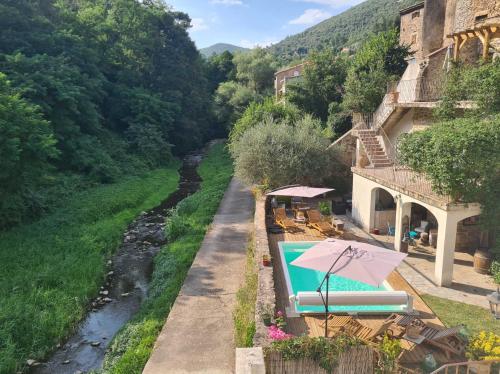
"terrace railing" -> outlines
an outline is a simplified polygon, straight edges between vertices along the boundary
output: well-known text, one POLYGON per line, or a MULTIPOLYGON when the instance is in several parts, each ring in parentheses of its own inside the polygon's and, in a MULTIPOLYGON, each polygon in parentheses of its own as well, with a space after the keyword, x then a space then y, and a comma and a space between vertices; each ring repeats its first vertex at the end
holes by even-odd
POLYGON ((456 363, 447 364, 432 372, 429 374, 488 374, 492 373, 498 374, 500 369, 500 360, 490 360, 486 361, 472 361, 468 362, 456 363))

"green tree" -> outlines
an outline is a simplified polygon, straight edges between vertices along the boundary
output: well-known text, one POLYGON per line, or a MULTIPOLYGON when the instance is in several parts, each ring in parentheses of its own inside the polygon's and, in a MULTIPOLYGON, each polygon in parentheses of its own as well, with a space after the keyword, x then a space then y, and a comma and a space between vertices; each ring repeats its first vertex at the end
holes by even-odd
POLYGON ((301 111, 292 104, 285 105, 276 102, 272 96, 262 101, 253 101, 245 110, 241 117, 236 122, 232 128, 230 134, 230 146, 236 142, 243 134, 247 130, 269 119, 279 122, 283 121, 292 124, 302 117, 301 111))
POLYGON ((259 47, 258 47, 247 53, 237 53, 234 57, 234 62, 236 66, 236 74, 237 80, 245 84, 259 94, 270 94, 272 89, 274 80, 273 79, 276 66, 273 57, 265 50, 259 47))
POLYGON ((500 113, 481 120, 471 117, 461 118, 435 124, 429 129, 405 135, 402 139, 399 146, 399 154, 402 162, 418 172, 424 173, 432 183, 433 189, 439 193, 451 195, 457 201, 481 203, 482 209, 481 220, 486 227, 497 229, 500 221, 500 211, 498 207, 500 203, 500 113))
POLYGON ((39 109, 23 99, 12 90, 4 74, 0 74, 0 196, 0 227, 20 222, 22 216, 30 212, 37 213, 42 208, 41 203, 34 192, 34 188, 43 182, 51 168, 50 161, 58 155, 55 146, 55 140, 49 123, 43 119, 39 109))
POLYGON ((343 94, 343 87, 346 79, 349 63, 347 58, 343 55, 336 56, 332 50, 327 49, 321 52, 316 52, 311 55, 305 67, 303 75, 296 83, 292 83, 287 86, 287 91, 286 98, 288 102, 294 104, 302 110, 319 118, 325 123, 329 115, 329 107, 332 102, 341 103, 343 94))
POLYGON ((409 47, 400 45, 399 40, 399 35, 398 30, 394 29, 389 31, 376 34, 372 36, 367 40, 356 54, 352 63, 349 68, 345 85, 344 108, 351 111, 366 113, 375 111, 378 106, 381 102, 386 91, 387 84, 398 79, 403 73, 406 67, 406 63, 405 59, 409 56, 409 47))
POLYGON ((228 131, 234 123, 240 118, 248 105, 258 97, 253 90, 242 84, 232 81, 226 82, 219 85, 214 97, 214 111, 217 119, 228 131))
POLYGON ((228 51, 225 51, 221 54, 215 54, 208 58, 207 63, 207 74, 209 82, 209 88, 211 92, 214 92, 221 83, 228 81, 235 80, 236 78, 236 67, 233 61, 234 55, 228 51))
POLYGON ((238 177, 250 184, 257 184, 275 187, 296 183, 310 185, 320 185, 334 173, 339 164, 335 159, 335 150, 328 148, 329 140, 323 137, 320 122, 309 115, 292 125, 284 122, 277 123, 270 118, 247 130, 231 148, 231 152, 235 162, 235 172, 238 177))

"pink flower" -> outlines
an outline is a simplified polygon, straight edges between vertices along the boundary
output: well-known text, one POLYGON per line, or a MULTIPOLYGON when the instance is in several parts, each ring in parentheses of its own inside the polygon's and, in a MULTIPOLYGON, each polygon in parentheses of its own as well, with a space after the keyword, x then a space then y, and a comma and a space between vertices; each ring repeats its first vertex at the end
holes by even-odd
POLYGON ((278 318, 279 317, 283 317, 284 315, 282 311, 280 309, 277 313, 278 318))
POLYGON ((284 340, 289 339, 293 337, 293 335, 289 334, 286 333, 275 325, 271 325, 268 329, 268 337, 273 340, 284 340))

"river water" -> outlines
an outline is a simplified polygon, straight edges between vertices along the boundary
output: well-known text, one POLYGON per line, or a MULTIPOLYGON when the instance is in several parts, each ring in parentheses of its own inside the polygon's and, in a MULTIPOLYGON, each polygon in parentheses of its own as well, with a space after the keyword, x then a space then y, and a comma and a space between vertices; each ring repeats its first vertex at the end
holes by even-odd
POLYGON ((178 202, 198 190, 201 179, 195 170, 202 158, 202 152, 196 152, 185 157, 180 172, 179 188, 158 206, 147 212, 143 212, 128 228, 124 234, 123 241, 118 251, 108 263, 106 282, 101 288, 99 296, 91 303, 88 315, 80 324, 74 334, 62 345, 58 348, 47 362, 35 365, 30 372, 37 374, 69 374, 82 373, 101 368, 106 351, 113 338, 120 328, 130 320, 139 309, 142 302, 147 297, 148 287, 153 269, 153 259, 160 249, 166 242, 164 233, 165 219, 170 209, 176 206, 178 202))

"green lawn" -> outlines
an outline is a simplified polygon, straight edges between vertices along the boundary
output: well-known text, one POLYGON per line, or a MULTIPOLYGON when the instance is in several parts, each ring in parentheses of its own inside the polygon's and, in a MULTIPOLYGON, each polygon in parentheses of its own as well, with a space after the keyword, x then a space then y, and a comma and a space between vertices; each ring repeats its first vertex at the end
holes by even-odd
POLYGON ((422 298, 446 326, 454 326, 459 324, 463 324, 471 335, 477 334, 481 331, 493 332, 498 335, 500 335, 500 321, 493 318, 489 310, 479 307, 463 303, 453 301, 429 295, 421 295, 422 298))
POLYGON ((39 221, 0 234, 0 373, 13 373, 22 369, 27 358, 41 359, 63 338, 68 334, 85 313, 85 309, 92 297, 96 295, 104 279, 106 259, 117 249, 126 226, 142 211, 154 207, 177 188, 179 176, 175 166, 167 169, 161 169, 111 185, 96 187, 75 195, 62 203, 61 207, 39 221))
POLYGON ((255 306, 257 295, 258 281, 257 266, 255 262, 255 246, 253 238, 249 243, 247 249, 245 277, 245 282, 241 288, 237 291, 237 303, 233 315, 235 331, 235 342, 237 347, 253 347, 253 339, 255 332, 255 306))
POLYGON ((203 180, 199 191, 180 202, 175 213, 167 221, 166 233, 170 243, 163 247, 155 259, 155 265, 148 299, 143 305, 137 316, 131 321, 117 334, 105 359, 103 373, 128 374, 141 373, 151 353, 155 340, 161 329, 184 281, 186 275, 206 233, 231 178, 233 170, 232 163, 224 145, 220 144, 213 147, 197 170, 203 180))

